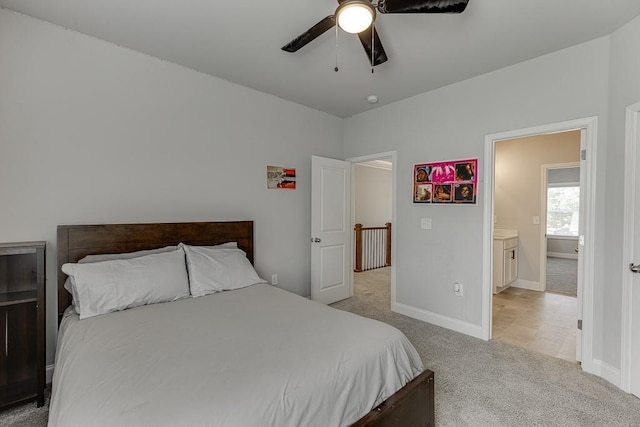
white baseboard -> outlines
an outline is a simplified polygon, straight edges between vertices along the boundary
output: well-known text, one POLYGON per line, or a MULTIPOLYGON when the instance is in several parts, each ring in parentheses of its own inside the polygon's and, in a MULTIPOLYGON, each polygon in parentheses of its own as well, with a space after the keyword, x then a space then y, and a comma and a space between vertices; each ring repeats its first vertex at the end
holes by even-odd
POLYGON ((547 257, 570 259, 578 260, 578 254, 565 253, 553 252, 547 252, 547 257))
POLYGON ((394 312, 398 313, 429 323, 481 339, 482 339, 482 329, 480 325, 473 324, 449 317, 427 311, 422 309, 399 303, 393 303, 391 310, 394 312))
POLYGON ((53 364, 51 365, 46 366, 45 371, 45 378, 46 378, 45 382, 46 384, 50 384, 52 382, 54 367, 55 365, 53 364))
POLYGON ((592 363, 593 371, 592 373, 606 380, 615 386, 619 388, 621 387, 621 374, 619 369, 612 366, 607 363, 597 359, 593 359, 592 363))
POLYGON ((531 290, 538 291, 540 291, 540 282, 531 281, 522 279, 517 279, 510 285, 513 287, 531 290))

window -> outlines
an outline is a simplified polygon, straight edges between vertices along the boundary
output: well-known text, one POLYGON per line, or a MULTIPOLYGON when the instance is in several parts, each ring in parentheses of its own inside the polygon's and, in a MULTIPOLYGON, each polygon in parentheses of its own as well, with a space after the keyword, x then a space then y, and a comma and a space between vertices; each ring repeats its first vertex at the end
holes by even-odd
POLYGON ((578 184, 551 184, 547 190, 547 236, 557 236, 578 237, 579 222, 580 188, 578 184))

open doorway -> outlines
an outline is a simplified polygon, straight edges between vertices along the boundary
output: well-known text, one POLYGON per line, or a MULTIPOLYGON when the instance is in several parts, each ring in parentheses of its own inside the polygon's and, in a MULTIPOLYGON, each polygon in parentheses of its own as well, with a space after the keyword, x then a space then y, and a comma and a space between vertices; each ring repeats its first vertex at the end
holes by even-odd
POLYGON ((538 135, 499 141, 495 147, 494 233, 493 240, 494 255, 493 270, 494 285, 492 338, 576 363, 577 277, 563 264, 556 267, 558 263, 568 262, 577 274, 577 253, 574 259, 549 257, 547 246, 571 241, 574 231, 576 245, 579 226, 578 218, 579 205, 567 196, 574 195, 579 199, 579 166, 576 178, 570 180, 561 173, 563 169, 552 169, 551 164, 579 164, 581 133, 577 130, 538 135), (548 288, 564 286, 568 291, 573 277, 573 295, 548 292, 548 288), (547 230, 555 234, 550 242, 547 230), (567 209, 575 206, 575 212, 567 209))
MULTIPOLYGON (((496 183, 499 172, 495 160, 496 149, 501 142, 514 139, 576 131, 580 136, 580 186, 584 193, 581 196, 579 224, 578 283, 577 297, 575 301, 576 322, 572 328, 575 332, 575 356, 584 371, 596 374, 596 365, 593 359, 593 297, 593 269, 594 253, 593 240, 595 232, 595 206, 594 201, 597 134, 597 118, 592 117, 487 135, 485 139, 485 189, 483 239, 483 302, 482 335, 485 339, 492 339, 492 323, 494 307, 493 263, 495 259, 494 229, 500 231, 499 225, 494 227, 494 220, 500 221, 500 215, 494 206, 500 189, 496 183)), ((537 226, 539 231, 539 252, 535 254, 517 246, 518 263, 516 267, 520 276, 520 261, 525 257, 530 259, 537 255, 542 259, 546 259, 546 248, 545 233, 540 229, 546 219, 539 207, 536 214, 532 210, 528 215, 529 224, 537 226), (545 254, 540 253, 545 246, 545 254)), ((546 279, 539 277, 537 282, 532 279, 520 278, 518 291, 537 291, 538 295, 542 294, 540 286, 546 279), (521 289, 528 286, 532 289, 521 289)), ((541 191, 531 196, 542 204, 541 191)), ((541 166, 538 166, 538 177, 536 181, 541 182, 541 166)), ((532 318, 522 320, 526 325, 532 318)))
POLYGON ((580 170, 579 161, 566 163, 543 165, 542 231, 545 233, 542 241, 546 246, 542 251, 546 267, 542 266, 541 271, 544 271, 544 282, 541 288, 546 292, 551 292, 576 298, 578 289, 578 268, 580 196, 582 192, 580 185, 580 170))
POLYGON ((375 299, 375 305, 390 307, 392 299, 393 229, 394 205, 394 153, 383 153, 350 160, 352 164, 352 192, 353 258, 353 295, 359 298, 375 299))

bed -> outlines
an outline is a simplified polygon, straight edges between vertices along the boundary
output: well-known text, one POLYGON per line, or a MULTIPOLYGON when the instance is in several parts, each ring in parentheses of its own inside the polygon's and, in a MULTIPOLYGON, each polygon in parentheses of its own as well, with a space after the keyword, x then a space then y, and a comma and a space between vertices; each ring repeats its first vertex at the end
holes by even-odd
POLYGON ((60 269, 64 264, 77 262, 88 255, 128 253, 184 243, 197 248, 235 242, 253 264, 253 223, 249 221, 231 222, 168 223, 58 226, 58 311, 60 326, 48 426, 155 426, 191 425, 224 426, 434 426, 434 393, 433 372, 424 369, 417 353, 402 333, 389 325, 318 304, 265 283, 258 283, 237 289, 163 303, 146 305, 83 319, 71 308, 72 296, 64 287, 67 277, 60 269))

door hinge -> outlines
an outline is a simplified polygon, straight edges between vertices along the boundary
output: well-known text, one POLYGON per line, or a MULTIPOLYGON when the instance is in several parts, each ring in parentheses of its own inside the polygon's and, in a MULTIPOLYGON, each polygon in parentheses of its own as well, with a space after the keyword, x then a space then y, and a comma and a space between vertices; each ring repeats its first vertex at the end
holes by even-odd
POLYGON ((586 160, 586 149, 582 149, 580 154, 581 160, 586 160))
POLYGON ((582 319, 578 319, 580 320, 577 320, 577 328, 578 330, 582 330, 582 319))

